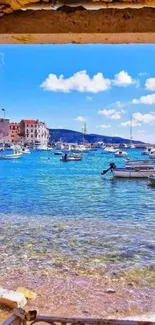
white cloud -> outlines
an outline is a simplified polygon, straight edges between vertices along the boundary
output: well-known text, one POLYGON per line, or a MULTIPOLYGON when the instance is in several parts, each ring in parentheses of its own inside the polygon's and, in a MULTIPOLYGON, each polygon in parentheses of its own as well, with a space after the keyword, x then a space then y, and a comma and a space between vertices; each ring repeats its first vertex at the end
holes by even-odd
MULTIPOLYGON (((93 93, 97 93, 105 91, 111 88, 112 85, 120 87, 126 87, 136 83, 137 86, 137 81, 132 78, 127 72, 123 70, 121 71, 117 74, 115 74, 114 79, 105 78, 103 74, 100 72, 91 77, 88 74, 86 70, 85 70, 74 73, 74 74, 66 79, 62 73, 59 77, 55 74, 49 74, 47 78, 44 80, 40 86, 42 88, 45 90, 56 92, 63 92, 68 93, 72 91, 84 92, 93 93)), ((88 100, 92 100, 91 96, 88 96, 88 100)))
POLYGON ((59 91, 60 92, 69 92, 73 90, 80 92, 87 92, 96 93, 104 91, 109 89, 111 85, 111 83, 110 79, 104 78, 103 74, 101 73, 100 72, 93 76, 92 78, 88 75, 86 70, 85 70, 77 72, 70 77, 65 79, 63 75, 58 76, 54 74, 49 74, 49 76, 43 82, 40 87, 46 90, 55 92, 59 91))
POLYGON ((139 112, 133 114, 133 119, 138 122, 146 124, 154 124, 155 122, 155 113, 149 113, 143 114, 139 112))
POLYGON ((85 118, 83 116, 79 116, 75 118, 76 121, 83 122, 85 121, 85 118))
MULTIPOLYGON (((120 126, 125 127, 127 127, 131 125, 131 121, 129 120, 125 122, 121 122, 120 125, 120 126)), ((132 122, 132 126, 134 127, 141 126, 141 123, 138 122, 134 120, 132 122)))
POLYGON ((155 104, 155 94, 148 94, 150 95, 143 96, 138 99, 133 99, 132 102, 134 104, 141 104, 150 105, 155 104))
POLYGON ((155 78, 148 78, 145 83, 145 86, 147 90, 154 91, 155 89, 155 78))
POLYGON ((111 128, 111 125, 109 124, 100 124, 102 125, 98 125, 97 128, 106 129, 107 128, 111 128))
POLYGON ((113 83, 115 86, 124 87, 134 84, 135 84, 135 80, 125 71, 123 70, 121 71, 117 74, 115 75, 115 79, 114 77, 113 83))
POLYGON ((92 96, 88 96, 85 98, 89 101, 90 101, 94 98, 92 96))
POLYGON ((4 65, 5 64, 4 59, 4 53, 0 52, 0 65, 4 65))
POLYGON ((107 117, 112 119, 117 120, 121 118, 121 114, 124 114, 125 112, 124 110, 118 111, 114 109, 102 109, 104 110, 99 110, 98 113, 99 115, 103 115, 107 117))
MULTIPOLYGON (((143 125, 141 124, 145 124, 154 125, 155 123, 155 113, 149 113, 143 114, 139 112, 137 112, 133 114, 132 118, 133 118, 132 122, 132 126, 135 127, 143 125)), ((129 121, 123 122, 120 123, 120 126, 125 127, 126 127, 130 126, 131 122, 130 119, 129 121)))

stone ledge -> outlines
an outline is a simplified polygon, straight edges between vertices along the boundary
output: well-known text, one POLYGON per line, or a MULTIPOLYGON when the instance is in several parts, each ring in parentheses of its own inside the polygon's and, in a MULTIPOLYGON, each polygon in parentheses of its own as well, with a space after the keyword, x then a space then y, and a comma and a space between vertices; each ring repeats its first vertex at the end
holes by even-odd
MULTIPOLYGON (((64 34, 68 33, 77 34, 87 34, 91 33, 96 34, 120 34, 145 33, 155 33, 155 8, 147 8, 135 9, 131 8, 121 9, 104 9, 87 11, 78 9, 69 13, 64 10, 55 11, 39 10, 16 11, 12 13, 5 15, 0 18, 0 34, 64 34)), ((129 42, 133 42, 131 38, 129 42)), ((103 36, 106 40, 106 35, 103 36)), ((154 36, 149 37, 153 38, 154 40, 154 36)))

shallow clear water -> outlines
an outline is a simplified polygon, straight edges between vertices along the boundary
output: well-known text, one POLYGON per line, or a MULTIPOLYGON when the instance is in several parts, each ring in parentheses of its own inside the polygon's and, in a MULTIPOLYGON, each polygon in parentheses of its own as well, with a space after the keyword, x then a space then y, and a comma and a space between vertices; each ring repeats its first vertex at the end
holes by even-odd
MULTIPOLYGON (((14 161, 0 161, 0 196, 1 200, 0 209, 0 249, 1 259, 0 268, 6 270, 10 268, 31 269, 53 269, 70 270, 99 273, 110 272, 124 268, 140 267, 154 265, 155 261, 155 188, 149 187, 146 180, 138 180, 112 179, 109 173, 103 179, 100 174, 102 170, 108 168, 110 162, 114 160, 117 166, 123 166, 124 158, 114 158, 112 154, 102 154, 98 152, 85 153, 82 162, 60 163, 60 157, 46 152, 34 152, 30 155, 24 155, 21 159, 14 161), (47 159, 49 154, 53 158, 47 159)), ((131 158, 142 158, 140 150, 134 149, 128 151, 131 158)))

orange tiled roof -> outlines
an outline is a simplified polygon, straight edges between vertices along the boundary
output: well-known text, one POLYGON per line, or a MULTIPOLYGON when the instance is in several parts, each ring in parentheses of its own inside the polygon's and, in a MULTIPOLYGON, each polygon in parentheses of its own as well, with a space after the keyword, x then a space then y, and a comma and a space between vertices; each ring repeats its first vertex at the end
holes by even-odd
POLYGON ((25 124, 37 124, 37 121, 35 120, 23 120, 25 124))

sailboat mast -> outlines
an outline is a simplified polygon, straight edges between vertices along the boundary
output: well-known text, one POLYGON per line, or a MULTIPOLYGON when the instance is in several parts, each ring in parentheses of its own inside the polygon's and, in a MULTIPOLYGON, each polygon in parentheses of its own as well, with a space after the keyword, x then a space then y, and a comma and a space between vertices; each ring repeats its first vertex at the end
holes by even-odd
POLYGON ((132 144, 132 117, 131 115, 130 126, 130 144, 132 144))

